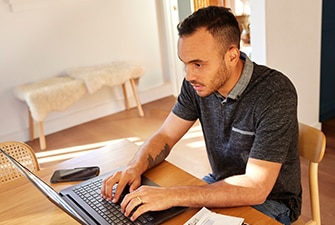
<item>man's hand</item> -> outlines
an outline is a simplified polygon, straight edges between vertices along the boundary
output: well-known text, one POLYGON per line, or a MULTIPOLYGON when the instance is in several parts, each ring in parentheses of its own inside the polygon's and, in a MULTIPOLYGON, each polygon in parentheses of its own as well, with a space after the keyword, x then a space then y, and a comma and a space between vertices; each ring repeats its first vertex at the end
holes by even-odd
POLYGON ((127 194, 121 203, 121 209, 127 217, 132 216, 129 218, 133 221, 137 219, 141 215, 149 211, 159 211, 167 209, 173 206, 172 200, 173 196, 169 195, 169 188, 158 187, 146 186, 142 186, 137 189, 131 193, 127 194))
POLYGON ((103 181, 103 185, 101 191, 102 196, 106 199, 113 202, 113 203, 117 203, 124 189, 128 184, 130 193, 139 187, 141 183, 141 176, 136 170, 132 168, 129 168, 122 171, 119 171, 107 178, 103 181), (113 196, 112 190, 113 192, 113 187, 116 183, 117 184, 116 189, 114 194, 113 196))

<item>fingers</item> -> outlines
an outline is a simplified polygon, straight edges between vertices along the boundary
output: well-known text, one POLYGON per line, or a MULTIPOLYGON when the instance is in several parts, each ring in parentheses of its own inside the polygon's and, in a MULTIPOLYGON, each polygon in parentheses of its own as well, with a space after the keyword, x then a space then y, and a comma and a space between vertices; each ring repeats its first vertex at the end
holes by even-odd
POLYGON ((113 181, 113 180, 114 174, 113 176, 109 177, 105 179, 104 178, 103 184, 101 190, 101 194, 105 199, 110 200, 112 199, 112 193, 114 184, 116 183, 116 179, 114 179, 115 181, 113 181))
POLYGON ((155 211, 164 210, 171 207, 171 202, 167 201, 162 201, 162 199, 168 199, 167 194, 164 188, 158 187, 141 186, 141 187, 130 193, 126 195, 120 205, 123 213, 133 221, 137 219, 141 215, 149 211, 155 211))
POLYGON ((134 221, 141 215, 149 211, 154 211, 163 210, 168 208, 172 206, 172 201, 162 201, 162 199, 169 199, 169 193, 166 188, 158 187, 140 186, 141 182, 141 176, 136 174, 136 171, 128 170, 123 171, 119 171, 104 180, 101 191, 102 196, 106 199, 115 203, 120 202, 120 198, 122 195, 123 199, 120 204, 122 212, 133 221, 134 221), (128 190, 128 187, 130 192, 126 195, 125 189, 128 190), (115 190, 113 192, 113 186, 115 190))
POLYGON ((142 200, 146 197, 142 196, 142 197, 136 194, 132 193, 133 194, 128 194, 123 200, 121 204, 121 209, 123 213, 124 211, 125 216, 129 217, 130 215, 130 219, 133 221, 136 220, 139 216, 148 211, 146 208, 145 200, 142 200))
POLYGON ((103 182, 101 193, 104 198, 115 203, 118 201, 127 183, 123 182, 122 182, 121 178, 122 176, 120 171, 117 172, 111 176, 106 178, 103 182), (115 188, 114 194, 113 192, 113 188, 115 188))
POLYGON ((115 191, 111 200, 112 200, 113 203, 115 203, 119 202, 119 200, 121 196, 124 191, 128 192, 127 183, 120 183, 122 182, 118 183, 118 185, 116 185, 115 191))
POLYGON ((139 187, 141 183, 141 179, 140 177, 126 171, 119 171, 107 178, 103 181, 103 183, 101 191, 102 196, 106 199, 113 202, 113 203, 117 203, 122 195, 127 194, 125 193, 123 194, 124 191, 128 191, 128 187, 126 188, 127 185, 129 185, 129 191, 131 192, 135 190, 139 187), (113 188, 115 188, 114 192, 113 188))

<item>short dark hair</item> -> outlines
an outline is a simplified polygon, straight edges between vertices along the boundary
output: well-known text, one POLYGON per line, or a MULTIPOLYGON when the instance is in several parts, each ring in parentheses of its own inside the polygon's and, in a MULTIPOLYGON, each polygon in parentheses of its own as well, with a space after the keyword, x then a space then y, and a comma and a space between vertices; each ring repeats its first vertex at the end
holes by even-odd
POLYGON ((216 6, 209 6, 198 10, 186 18, 182 22, 178 24, 177 29, 180 37, 192 35, 196 31, 201 28, 204 28, 209 31, 218 42, 222 45, 222 48, 225 52, 230 46, 234 45, 239 48, 240 46, 240 31, 238 23, 235 16, 231 12, 229 8, 222 7, 216 6))

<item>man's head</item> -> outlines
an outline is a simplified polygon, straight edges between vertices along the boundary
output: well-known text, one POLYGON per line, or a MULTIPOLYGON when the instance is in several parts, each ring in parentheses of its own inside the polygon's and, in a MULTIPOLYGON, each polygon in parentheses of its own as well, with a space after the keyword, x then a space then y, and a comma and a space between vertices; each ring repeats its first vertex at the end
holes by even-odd
POLYGON ((177 26, 178 31, 180 37, 187 36, 191 35, 199 29, 204 27, 221 45, 222 43, 222 51, 225 52, 232 44, 238 48, 240 47, 240 32, 238 23, 234 15, 230 11, 230 9, 222 7, 211 6, 200 9, 189 16, 182 22, 177 26))
POLYGON ((243 64, 240 58, 239 44, 240 38, 240 34, 238 24, 234 16, 228 9, 221 7, 207 7, 199 10, 185 19, 183 22, 178 25, 179 36, 178 45, 178 56, 185 66, 186 75, 185 79, 191 83, 198 95, 204 97, 216 92, 226 97, 235 85, 239 78, 243 68, 243 64))

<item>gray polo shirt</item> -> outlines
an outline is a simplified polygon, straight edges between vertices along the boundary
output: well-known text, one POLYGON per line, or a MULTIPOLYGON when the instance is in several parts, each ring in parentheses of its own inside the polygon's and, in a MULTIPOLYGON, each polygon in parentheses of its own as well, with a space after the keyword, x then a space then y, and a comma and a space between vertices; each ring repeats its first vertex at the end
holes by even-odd
POLYGON ((278 71, 254 63, 242 53, 241 58, 245 60, 243 72, 238 82, 226 99, 217 92, 205 97, 198 96, 191 84, 184 79, 178 100, 173 109, 173 113, 183 119, 193 121, 198 119, 201 123, 213 177, 218 181, 234 175, 244 174, 248 158, 252 158, 274 162, 282 163, 281 171, 273 189, 267 198, 286 203, 291 209, 292 222, 300 215, 301 203, 300 163, 298 149, 297 95, 294 87, 288 78, 278 71))

